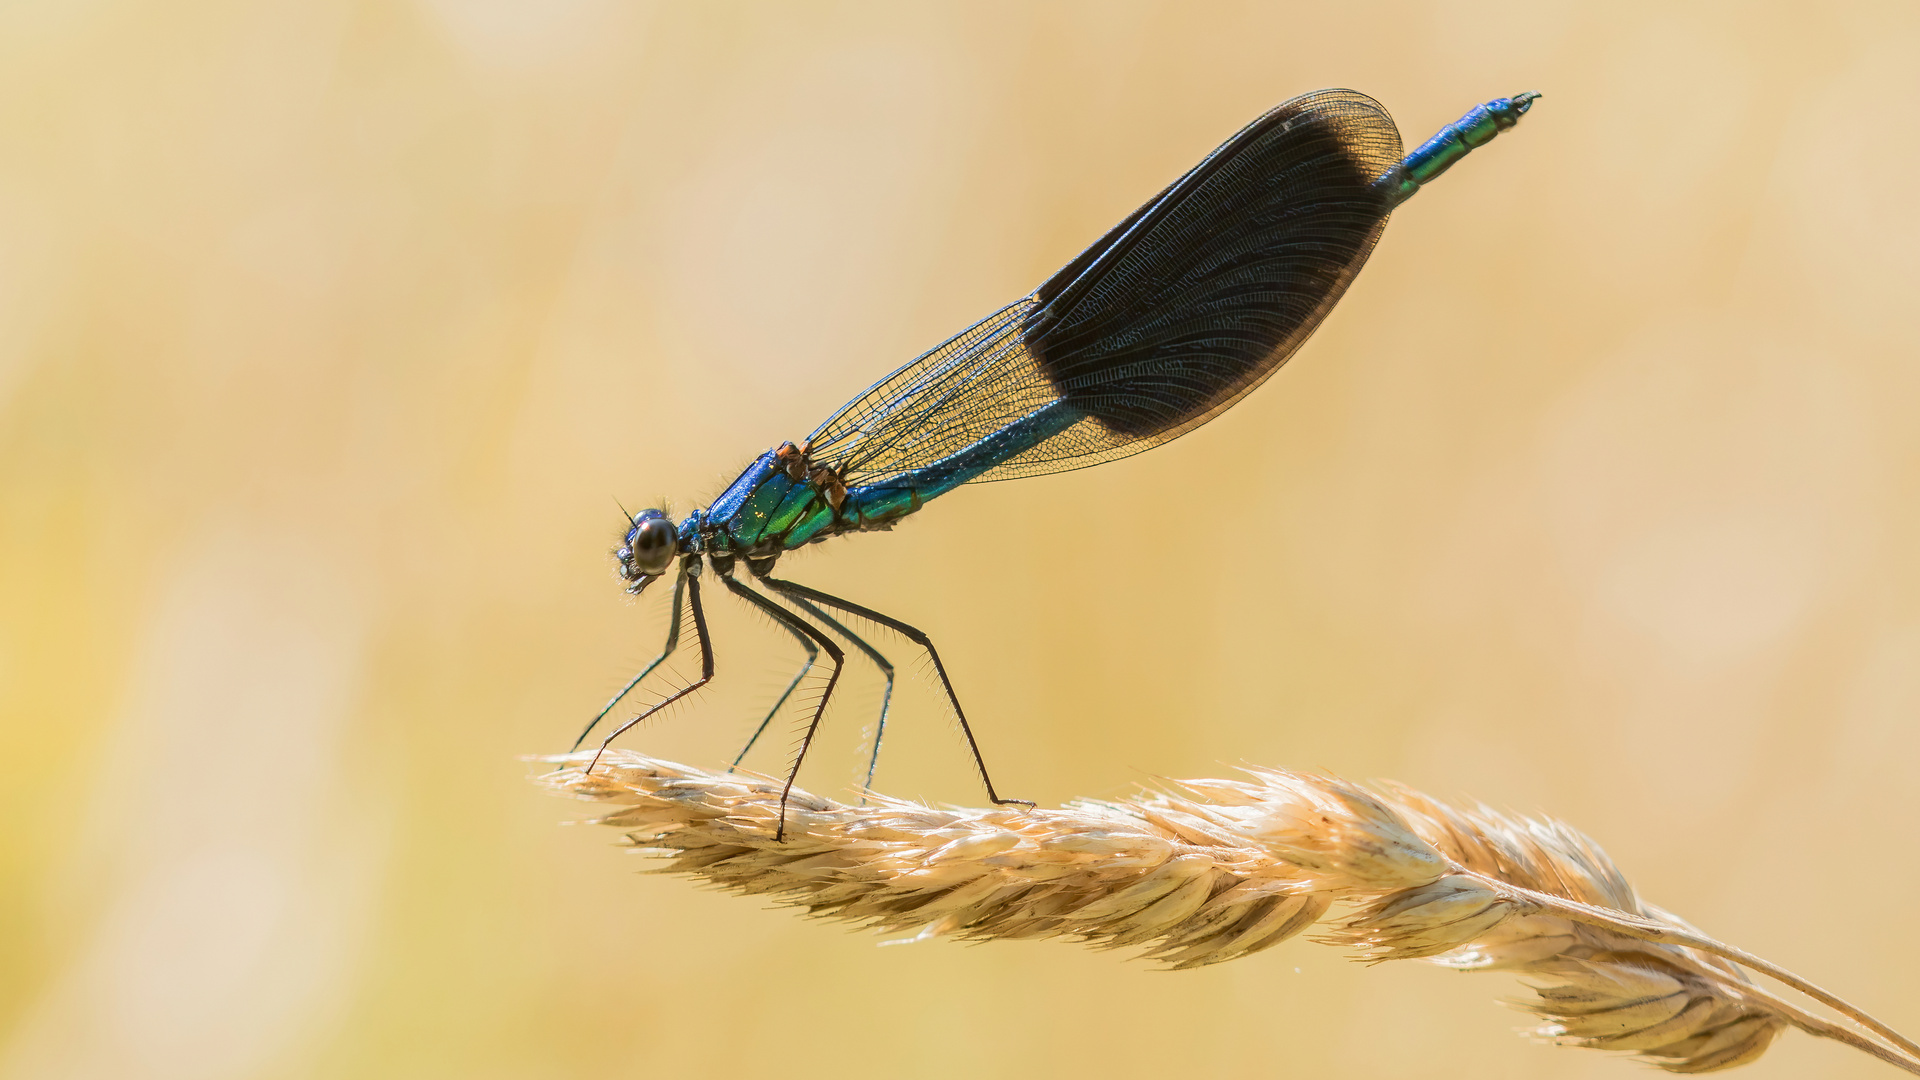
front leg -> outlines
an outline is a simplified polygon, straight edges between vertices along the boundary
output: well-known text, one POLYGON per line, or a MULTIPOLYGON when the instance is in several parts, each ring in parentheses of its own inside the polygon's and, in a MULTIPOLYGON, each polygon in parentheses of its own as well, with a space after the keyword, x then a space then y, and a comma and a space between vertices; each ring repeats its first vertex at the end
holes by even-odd
POLYGON ((661 652, 612 697, 587 725, 568 752, 576 751, 596 726, 629 694, 649 675, 674 652, 677 647, 683 613, 685 590, 688 575, 684 568, 676 577, 671 600, 670 626, 661 652))
POLYGON ((700 678, 623 723, 603 740, 586 770, 589 774, 612 741, 639 723, 708 683, 714 675, 714 665, 708 629, 701 600, 697 566, 683 567, 682 576, 687 584, 687 594, 694 620, 697 644, 701 653, 702 671, 700 678))

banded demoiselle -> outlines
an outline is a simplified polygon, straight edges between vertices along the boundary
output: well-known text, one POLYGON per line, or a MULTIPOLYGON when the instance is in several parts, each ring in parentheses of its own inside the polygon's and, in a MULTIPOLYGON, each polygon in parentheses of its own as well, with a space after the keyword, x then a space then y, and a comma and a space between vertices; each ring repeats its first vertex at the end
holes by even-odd
POLYGON ((617 727, 600 746, 710 681, 715 667, 699 585, 703 559, 726 588, 793 636, 806 658, 734 763, 738 764, 824 652, 832 666, 788 773, 782 806, 810 746, 846 661, 842 639, 880 667, 886 683, 866 776, 870 787, 894 687, 891 662, 828 611, 863 618, 899 633, 927 652, 992 802, 1033 804, 999 796, 947 672, 929 636, 917 628, 865 606, 771 575, 782 553, 844 534, 883 530, 962 484, 1062 472, 1123 458, 1184 435, 1232 406, 1290 358, 1329 313, 1367 260, 1393 209, 1467 153, 1514 126, 1539 95, 1529 92, 1477 106, 1403 159, 1397 127, 1380 103, 1353 91, 1333 89, 1296 96, 1256 119, 1028 294, 901 367, 838 410, 801 443, 784 442, 761 455, 709 505, 676 524, 659 508, 632 515, 615 557, 630 594, 673 572, 672 616, 663 649, 588 725, 575 746, 678 646, 683 614, 691 610, 702 674, 617 727), (742 561, 761 592, 735 576, 742 561))

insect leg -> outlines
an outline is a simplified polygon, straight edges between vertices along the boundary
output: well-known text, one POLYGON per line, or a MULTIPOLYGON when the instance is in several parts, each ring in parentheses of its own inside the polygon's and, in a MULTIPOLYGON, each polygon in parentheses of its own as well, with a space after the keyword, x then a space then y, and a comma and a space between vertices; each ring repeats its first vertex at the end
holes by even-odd
POLYGON ((697 643, 701 652, 702 670, 701 677, 623 723, 603 740, 586 770, 589 774, 612 741, 636 725, 667 706, 705 685, 714 675, 714 666, 709 634, 701 601, 697 567, 683 566, 682 577, 687 586, 687 596, 694 620, 697 643))
POLYGON ((795 596, 785 596, 787 600, 839 634, 861 651, 882 671, 885 684, 864 784, 865 789, 871 790, 889 713, 891 700, 895 685, 895 667, 887 658, 842 623, 808 600, 795 596))
POLYGON ((669 630, 661 652, 612 697, 587 725, 568 752, 576 751, 598 724, 654 670, 676 650, 681 626, 685 586, 688 579, 687 573, 683 568, 676 578, 670 606, 671 610, 669 630))
MULTIPOLYGON (((807 657, 728 768, 729 773, 736 770, 778 713, 815 664, 820 651, 813 639, 787 621, 776 617, 776 625, 791 633, 805 651, 807 657)), ((730 577, 722 578, 737 593, 740 586, 730 577)), ((762 598, 755 596, 756 601, 762 598)))
POLYGON ((1017 804, 1031 807, 1036 805, 1029 800, 1002 798, 997 794, 978 746, 943 664, 930 638, 917 628, 874 610, 808 587, 780 579, 763 576, 762 581, 771 589, 786 597, 810 600, 845 613, 868 619, 899 632, 927 651, 960 725, 990 800, 996 805, 1017 804))
POLYGON ((833 668, 805 732, 782 791, 780 816, 775 838, 776 842, 783 840, 787 799, 794 785, 797 775, 816 733, 825 709, 844 666, 845 652, 830 638, 798 616, 752 590, 729 575, 722 575, 720 580, 733 592, 788 627, 811 638, 830 658, 833 668))

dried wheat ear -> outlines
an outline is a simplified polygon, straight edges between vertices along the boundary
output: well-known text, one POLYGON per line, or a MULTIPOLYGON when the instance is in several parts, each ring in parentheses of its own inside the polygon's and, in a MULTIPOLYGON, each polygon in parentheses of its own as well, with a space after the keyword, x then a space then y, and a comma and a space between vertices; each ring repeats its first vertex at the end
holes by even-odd
POLYGON ((1789 1025, 1850 1046, 1920 1075, 1920 1046, 1842 1000, 1772 964, 1714 941, 1665 911, 1645 903, 1597 845, 1563 823, 1447 804, 1396 785, 1365 787, 1330 777, 1254 768, 1245 781, 1192 780, 1124 802, 1079 801, 1058 810, 945 810, 884 798, 850 807, 794 789, 788 801, 785 838, 775 841, 782 784, 750 773, 716 774, 615 749, 586 774, 587 754, 542 759, 563 767, 538 779, 560 794, 619 807, 592 822, 619 828, 638 851, 667 861, 656 872, 695 876, 737 893, 766 896, 811 913, 885 931, 975 939, 1064 937, 1106 948, 1134 948, 1178 970, 1246 957, 1317 926, 1317 938, 1369 961, 1418 958, 1461 970, 1502 970, 1520 975, 1531 996, 1512 1002, 1540 1019, 1534 1035, 1560 1044, 1626 1052, 1672 1072, 1707 1072, 1752 1062, 1789 1025), (1838 1011, 1845 1022, 1826 1021, 1752 982, 1746 970, 1764 973, 1838 1011))

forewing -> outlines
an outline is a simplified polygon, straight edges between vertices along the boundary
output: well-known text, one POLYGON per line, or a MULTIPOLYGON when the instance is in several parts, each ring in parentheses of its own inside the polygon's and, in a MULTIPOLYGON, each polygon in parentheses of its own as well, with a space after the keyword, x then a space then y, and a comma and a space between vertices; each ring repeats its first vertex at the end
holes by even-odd
POLYGON ((1064 401, 1080 420, 977 477, 1003 479, 1069 470, 1136 453, 1181 435, 1228 408, 1278 368, 1312 334, 1362 267, 1386 222, 1390 205, 1371 183, 1402 157, 1398 132, 1380 104, 1353 91, 1326 90, 1292 99, 1254 121, 1022 300, 1003 309, 905 366, 833 415, 812 437, 813 456, 856 484, 902 479, 1055 402, 1064 401))
POLYGON ((843 407, 811 436, 809 446, 814 461, 832 468, 851 485, 872 484, 926 467, 966 448, 1021 417, 1058 400, 1059 396, 1021 336, 1034 304, 1030 296, 1007 306, 898 370, 843 407))

